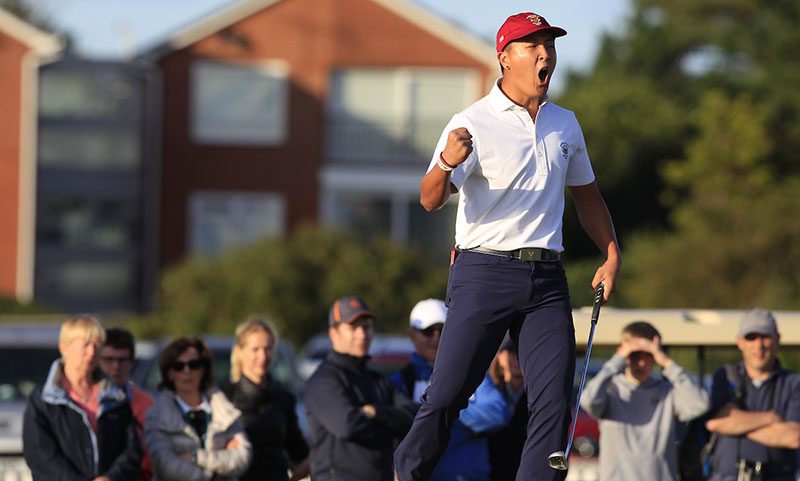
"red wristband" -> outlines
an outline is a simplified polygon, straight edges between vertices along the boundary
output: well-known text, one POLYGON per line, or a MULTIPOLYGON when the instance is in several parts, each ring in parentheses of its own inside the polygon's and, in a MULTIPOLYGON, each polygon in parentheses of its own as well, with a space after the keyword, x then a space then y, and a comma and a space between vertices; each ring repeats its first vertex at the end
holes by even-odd
POLYGON ((443 157, 443 152, 440 152, 439 160, 446 166, 451 169, 453 169, 457 166, 453 166, 448 163, 443 157))

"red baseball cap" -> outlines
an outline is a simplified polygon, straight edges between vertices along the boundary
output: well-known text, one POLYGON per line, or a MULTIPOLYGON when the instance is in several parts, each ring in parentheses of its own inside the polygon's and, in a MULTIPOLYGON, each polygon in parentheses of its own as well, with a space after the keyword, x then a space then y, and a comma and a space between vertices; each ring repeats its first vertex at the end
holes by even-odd
POLYGON ((568 34, 565 30, 559 27, 550 26, 544 17, 534 13, 528 12, 524 12, 508 17, 497 33, 496 42, 496 47, 498 54, 502 51, 508 43, 539 31, 546 30, 552 32, 556 38, 568 34))

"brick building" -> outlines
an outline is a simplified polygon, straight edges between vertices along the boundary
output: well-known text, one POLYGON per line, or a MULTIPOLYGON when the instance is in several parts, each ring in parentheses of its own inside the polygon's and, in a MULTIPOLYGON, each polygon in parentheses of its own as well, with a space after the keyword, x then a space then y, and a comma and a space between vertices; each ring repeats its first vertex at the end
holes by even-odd
POLYGON ((451 115, 484 95, 498 70, 493 48, 406 0, 242 0, 177 32, 146 56, 162 71, 163 94, 160 245, 162 267, 178 261, 190 253, 214 254, 265 235, 283 235, 306 220, 353 228, 366 235, 385 234, 404 244, 441 248, 443 260, 452 241, 451 210, 424 216, 418 202, 418 186, 438 136, 451 115))
POLYGON ((36 139, 37 83, 39 66, 55 57, 61 51, 61 44, 57 38, 38 29, 0 8, 0 106, 0 200, 0 296, 29 300, 33 295, 36 166, 36 139))

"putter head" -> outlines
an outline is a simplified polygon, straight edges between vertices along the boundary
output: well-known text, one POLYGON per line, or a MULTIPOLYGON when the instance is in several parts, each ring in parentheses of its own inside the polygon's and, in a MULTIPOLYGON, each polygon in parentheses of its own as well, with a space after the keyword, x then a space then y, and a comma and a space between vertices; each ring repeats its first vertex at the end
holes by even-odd
POLYGON ((549 455, 547 461, 549 466, 554 469, 559 470, 567 470, 568 468, 567 460, 564 451, 558 451, 549 455))

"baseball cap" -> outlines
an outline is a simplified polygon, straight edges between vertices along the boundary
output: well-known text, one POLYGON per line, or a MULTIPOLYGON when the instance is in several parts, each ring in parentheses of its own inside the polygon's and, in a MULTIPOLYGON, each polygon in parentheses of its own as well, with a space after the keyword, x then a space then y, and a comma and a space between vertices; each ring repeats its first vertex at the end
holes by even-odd
POLYGON ((375 317, 363 299, 353 296, 345 296, 335 301, 332 306, 329 312, 329 326, 334 326, 343 322, 349 323, 363 316, 375 317))
POLYGON ((777 327, 775 319, 771 313, 760 308, 755 308, 745 313, 740 322, 739 337, 744 337, 750 334, 756 333, 766 335, 772 335, 777 334, 777 327))
POLYGON ((565 30, 559 27, 551 26, 543 16, 530 12, 524 12, 508 17, 498 31, 496 39, 496 49, 499 54, 508 43, 539 31, 546 30, 551 31, 556 38, 568 34, 565 30))
POLYGON ((443 300, 433 299, 426 299, 420 301, 415 305, 410 314, 410 326, 415 329, 419 330, 423 330, 436 324, 445 322, 447 313, 447 308, 443 300))

